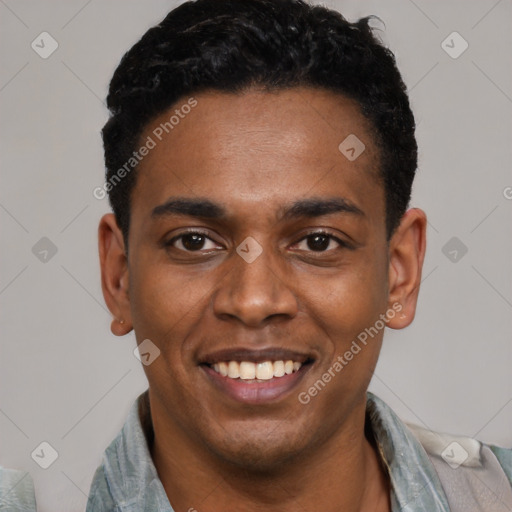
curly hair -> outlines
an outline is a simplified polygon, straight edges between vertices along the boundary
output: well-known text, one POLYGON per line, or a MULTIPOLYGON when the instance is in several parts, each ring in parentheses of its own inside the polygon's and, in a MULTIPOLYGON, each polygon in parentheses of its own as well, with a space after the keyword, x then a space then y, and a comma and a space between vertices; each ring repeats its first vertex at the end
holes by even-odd
MULTIPOLYGON (((407 208, 417 164, 417 148, 414 117, 411 111, 405 85, 397 68, 394 56, 375 36, 370 25, 370 16, 351 24, 340 13, 318 5, 311 5, 301 0, 197 0, 185 2, 170 12, 162 22, 147 31, 140 40, 124 55, 111 80, 107 100, 110 116, 102 132, 104 145, 107 183, 132 156, 144 129, 151 121, 186 95, 212 90, 236 94, 255 86, 269 91, 304 86, 320 88, 340 94, 357 102, 362 113, 370 122, 380 157, 380 176, 385 190, 387 235, 389 239, 407 208)), ((127 242, 130 220, 130 199, 136 178, 136 168, 115 185, 108 188, 110 203, 124 237, 127 242)))

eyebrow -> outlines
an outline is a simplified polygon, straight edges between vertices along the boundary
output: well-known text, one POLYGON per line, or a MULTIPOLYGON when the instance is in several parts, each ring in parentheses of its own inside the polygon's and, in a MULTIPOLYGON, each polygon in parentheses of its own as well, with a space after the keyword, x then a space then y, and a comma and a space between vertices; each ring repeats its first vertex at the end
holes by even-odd
POLYGON ((219 219, 226 216, 226 212, 223 207, 207 199, 197 198, 199 199, 183 198, 170 198, 164 203, 154 208, 152 212, 152 217, 156 218, 164 216, 173 215, 189 216, 212 219, 219 219))
MULTIPOLYGON (((278 216, 279 220, 289 220, 302 217, 311 218, 337 213, 347 213, 354 214, 358 216, 365 217, 364 212, 352 202, 344 198, 338 197, 332 198, 310 198, 296 201, 288 205, 281 208, 278 216)), ((210 219, 221 219, 227 216, 226 209, 222 206, 204 198, 189 198, 179 197, 177 198, 170 198, 164 203, 154 208, 151 217, 156 218, 175 215, 210 219)))
POLYGON ((312 218, 337 213, 347 213, 354 214, 358 216, 365 217, 364 212, 352 202, 344 198, 338 197, 325 199, 323 198, 312 198, 296 201, 289 206, 284 208, 279 219, 288 220, 303 217, 312 218))

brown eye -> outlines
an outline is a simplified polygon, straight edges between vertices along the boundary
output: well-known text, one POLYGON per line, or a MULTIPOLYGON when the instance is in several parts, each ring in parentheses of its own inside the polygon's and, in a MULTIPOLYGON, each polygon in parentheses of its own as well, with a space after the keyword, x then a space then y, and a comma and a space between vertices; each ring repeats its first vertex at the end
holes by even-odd
POLYGON ((327 232, 320 231, 308 234, 295 244, 295 248, 301 251, 319 253, 330 253, 337 249, 341 249, 345 248, 350 249, 350 245, 337 237, 327 232))
POLYGON ((316 235, 311 235, 306 238, 307 242, 308 249, 315 251, 324 251, 328 248, 331 241, 331 237, 327 235, 321 234, 314 234, 316 235))
POLYGON ((210 251, 214 249, 222 248, 205 234, 201 232, 196 232, 191 232, 182 233, 164 244, 168 247, 172 247, 181 251, 188 252, 198 252, 204 250, 210 251))
POLYGON ((181 242, 183 246, 186 250, 193 251, 202 249, 205 243, 206 239, 205 235, 195 234, 189 234, 181 236, 181 242))

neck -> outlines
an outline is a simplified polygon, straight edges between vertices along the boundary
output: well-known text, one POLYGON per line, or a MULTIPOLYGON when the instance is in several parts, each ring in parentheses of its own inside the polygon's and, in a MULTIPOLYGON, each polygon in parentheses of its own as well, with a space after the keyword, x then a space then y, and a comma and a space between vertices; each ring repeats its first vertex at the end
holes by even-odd
POLYGON ((389 512, 389 483, 375 449, 364 434, 365 408, 357 412, 356 419, 330 439, 307 454, 302 454, 272 470, 260 471, 237 467, 218 458, 168 420, 160 405, 151 397, 151 412, 155 436, 152 448, 152 457, 166 493, 174 509, 178 511, 217 512, 228 510, 238 510, 242 512, 288 512, 299 510, 322 510, 326 512, 364 512, 389 512))

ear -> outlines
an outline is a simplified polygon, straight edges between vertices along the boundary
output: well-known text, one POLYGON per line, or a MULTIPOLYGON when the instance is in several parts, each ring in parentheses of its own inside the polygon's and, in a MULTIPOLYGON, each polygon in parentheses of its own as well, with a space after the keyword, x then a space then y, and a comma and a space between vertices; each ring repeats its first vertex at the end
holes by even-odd
POLYGON ((400 224, 392 236, 389 245, 389 286, 388 307, 398 313, 387 321, 387 326, 396 329, 400 329, 409 325, 414 319, 421 280, 421 276, 426 247, 426 227, 427 221, 425 213, 419 209, 415 208, 407 211, 402 218, 400 224))
POLYGON ((132 330, 132 323, 129 296, 129 274, 128 265, 122 233, 118 226, 114 214, 107 214, 102 217, 99 225, 98 234, 99 252, 101 271, 101 280, 103 295, 106 303, 114 318, 111 325, 111 330, 114 335, 121 336, 132 330))

